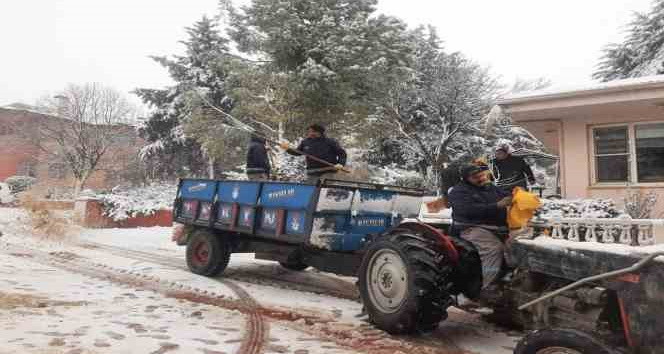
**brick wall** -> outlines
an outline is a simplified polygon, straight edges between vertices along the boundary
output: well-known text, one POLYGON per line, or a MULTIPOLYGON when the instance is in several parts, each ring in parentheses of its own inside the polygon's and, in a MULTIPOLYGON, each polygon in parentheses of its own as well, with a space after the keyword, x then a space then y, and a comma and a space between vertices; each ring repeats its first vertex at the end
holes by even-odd
MULTIPOLYGON (((0 108, 0 181, 18 174, 27 174, 37 178, 37 183, 44 186, 63 187, 74 187, 75 180, 64 161, 56 161, 52 155, 43 152, 31 142, 37 132, 40 119, 59 119, 57 118, 31 112, 11 109, 0 108), (58 173, 58 164, 63 166, 64 173, 58 173), (31 166, 29 174, 25 172, 27 164, 31 166)), ((108 189, 118 184, 127 183, 121 177, 132 159, 136 158, 139 149, 144 143, 136 134, 132 127, 123 127, 121 133, 127 135, 126 139, 110 150, 101 160, 98 168, 88 180, 84 188, 101 189, 108 189)), ((57 146, 54 142, 46 145, 51 145, 54 152, 57 146)))
POLYGON ((126 228, 149 227, 153 227, 157 226, 168 227, 172 226, 172 210, 160 210, 151 215, 142 215, 124 220, 120 221, 116 221, 103 215, 103 211, 101 203, 97 200, 93 199, 82 199, 76 201, 74 209, 74 216, 75 222, 79 225, 90 228, 126 228))

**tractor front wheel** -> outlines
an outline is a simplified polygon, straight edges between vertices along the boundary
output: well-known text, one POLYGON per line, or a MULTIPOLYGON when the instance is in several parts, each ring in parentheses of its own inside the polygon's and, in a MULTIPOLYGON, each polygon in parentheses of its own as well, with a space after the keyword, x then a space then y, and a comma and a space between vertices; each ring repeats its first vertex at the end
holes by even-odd
POLYGON ((378 327, 392 334, 403 334, 429 331, 436 328, 441 320, 445 319, 447 314, 446 309, 450 302, 444 285, 451 268, 439 251, 436 243, 411 230, 396 230, 369 245, 363 258, 358 275, 358 284, 363 303, 371 322, 378 327))
POLYGON ((220 236, 208 230, 201 230, 194 233, 189 239, 187 243, 186 254, 186 260, 188 267, 193 273, 211 277, 222 273, 228 264, 230 257, 230 244, 220 236))
POLYGON ((570 329, 547 329, 543 330, 537 330, 530 333, 520 340, 513 354, 614 354, 615 352, 610 349, 592 336, 581 331, 570 329))

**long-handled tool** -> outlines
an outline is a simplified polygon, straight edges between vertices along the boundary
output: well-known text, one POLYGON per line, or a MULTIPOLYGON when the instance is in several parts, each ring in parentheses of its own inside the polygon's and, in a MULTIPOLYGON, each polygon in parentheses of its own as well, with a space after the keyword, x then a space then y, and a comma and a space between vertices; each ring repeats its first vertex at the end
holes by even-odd
MULTIPOLYGON (((267 142, 276 145, 281 146, 281 143, 262 134, 252 127, 220 109, 214 105, 196 90, 193 90, 201 99, 209 107, 220 113, 234 125, 225 124, 221 123, 226 127, 249 133, 263 139, 267 142)), ((312 160, 328 166, 337 170, 336 165, 318 157, 306 153, 294 148, 289 147, 288 150, 312 160)), ((353 173, 350 169, 343 167, 339 170, 347 173, 353 173)), ((261 122, 257 122, 268 129, 274 131, 270 127, 261 122)))

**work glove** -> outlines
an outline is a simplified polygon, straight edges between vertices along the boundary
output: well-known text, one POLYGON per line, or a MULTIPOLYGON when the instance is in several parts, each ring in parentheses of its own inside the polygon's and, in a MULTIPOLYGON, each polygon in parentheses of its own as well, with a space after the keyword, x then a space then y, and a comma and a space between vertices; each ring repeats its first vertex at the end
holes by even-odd
POLYGON ((291 147, 290 146, 288 142, 282 141, 284 142, 280 142, 279 145, 282 149, 287 150, 291 147))
POLYGON ((335 164, 334 167, 337 171, 343 170, 344 166, 340 164, 335 164))
POLYGON ((497 207, 502 208, 506 208, 512 205, 512 197, 510 196, 507 197, 505 197, 496 203, 497 207))

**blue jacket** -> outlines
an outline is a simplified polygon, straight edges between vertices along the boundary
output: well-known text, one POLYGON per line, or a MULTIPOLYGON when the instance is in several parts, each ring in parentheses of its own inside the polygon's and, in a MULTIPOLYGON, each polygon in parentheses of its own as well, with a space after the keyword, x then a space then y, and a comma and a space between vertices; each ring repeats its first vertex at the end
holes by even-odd
POLYGON ((511 194, 502 190, 491 184, 482 187, 478 187, 463 181, 453 187, 448 197, 448 201, 452 209, 452 218, 455 223, 478 225, 506 226, 507 212, 506 208, 498 208, 497 202, 511 194))

